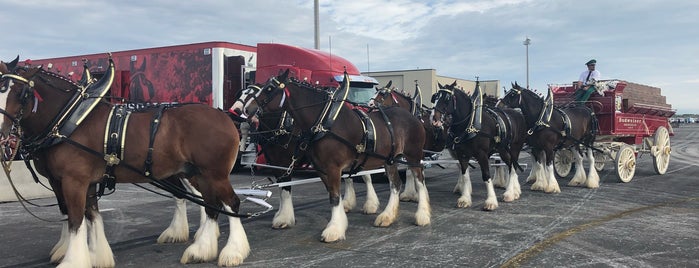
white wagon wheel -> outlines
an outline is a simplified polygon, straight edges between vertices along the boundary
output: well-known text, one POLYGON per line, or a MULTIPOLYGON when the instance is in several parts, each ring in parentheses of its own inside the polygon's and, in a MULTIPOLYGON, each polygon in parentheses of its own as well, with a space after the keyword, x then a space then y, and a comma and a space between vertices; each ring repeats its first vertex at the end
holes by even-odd
POLYGON ((651 153, 653 156, 653 162, 656 173, 661 175, 666 173, 669 165, 670 156, 671 150, 669 133, 666 127, 660 126, 654 134, 654 143, 651 147, 651 153))
POLYGON ((559 149, 554 152, 554 159, 553 164, 554 170, 557 176, 563 178, 567 177, 570 173, 572 169, 573 165, 573 152, 569 149, 559 149))
POLYGON ((616 166, 615 168, 618 179, 622 182, 629 182, 633 177, 635 173, 636 163, 636 157, 634 149, 630 146, 626 145, 622 145, 617 152, 615 160, 616 160, 616 166))

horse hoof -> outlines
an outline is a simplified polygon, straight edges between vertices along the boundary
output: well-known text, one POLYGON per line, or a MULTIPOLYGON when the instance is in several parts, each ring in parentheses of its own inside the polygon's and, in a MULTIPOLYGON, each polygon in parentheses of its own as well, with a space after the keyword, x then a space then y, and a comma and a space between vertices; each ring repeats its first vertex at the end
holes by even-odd
POLYGON ((228 267, 237 266, 243 263, 244 258, 241 256, 231 256, 223 257, 225 256, 220 256, 218 262, 218 266, 221 267, 228 267))
POLYGON ((492 211, 498 208, 498 205, 496 204, 492 205, 494 204, 486 204, 485 206, 484 204, 483 210, 486 211, 492 211))
POLYGON ((541 185, 537 185, 535 184, 531 186, 531 190, 534 191, 544 191, 544 189, 541 185))
POLYGON ((572 181, 568 183, 568 186, 573 186, 571 187, 580 186, 583 184, 580 182, 576 182, 572 181))
POLYGON ((249 249, 243 249, 242 252, 236 252, 235 250, 229 249, 226 246, 221 252, 218 259, 218 267, 226 267, 237 266, 243 263, 244 259, 246 258, 249 253, 249 249))
POLYGON ((325 231, 323 235, 322 233, 321 241, 327 243, 331 243, 336 242, 342 240, 346 239, 344 238, 346 237, 335 234, 326 234, 325 231))
POLYGON ((378 205, 366 205, 365 203, 365 205, 362 212, 365 214, 370 215, 376 214, 378 210, 378 205))
POLYGON ((430 224, 431 224, 431 220, 429 216, 416 216, 416 220, 415 224, 418 226, 426 226, 430 224))
POLYGON ((466 208, 471 207, 472 203, 469 201, 458 201, 456 207, 459 208, 466 208))
POLYGON ((548 188, 543 192, 548 193, 559 193, 562 191, 558 188, 552 187, 553 188, 548 188))
POLYGON ((470 199, 463 199, 459 198, 461 199, 457 200, 457 204, 456 207, 459 208, 466 208, 471 206, 472 204, 472 203, 470 199))
POLYGON ((390 226, 393 222, 393 218, 382 214, 380 214, 376 219, 374 223, 374 226, 377 227, 386 227, 390 226))
POLYGON ((273 224, 272 228, 275 229, 287 229, 289 226, 285 223, 281 223, 279 224, 273 224))

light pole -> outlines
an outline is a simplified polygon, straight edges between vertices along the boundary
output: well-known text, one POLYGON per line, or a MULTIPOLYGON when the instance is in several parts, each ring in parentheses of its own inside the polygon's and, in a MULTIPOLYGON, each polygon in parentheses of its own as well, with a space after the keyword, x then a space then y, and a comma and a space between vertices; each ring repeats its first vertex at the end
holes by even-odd
POLYGON ((320 1, 316 0, 314 2, 314 41, 315 49, 318 50, 320 49, 320 44, 319 46, 320 41, 319 36, 319 2, 320 1))
POLYGON ((531 43, 531 41, 528 37, 523 41, 523 45, 525 45, 526 49, 526 86, 528 90, 529 88, 529 72, 528 53, 528 48, 531 43))

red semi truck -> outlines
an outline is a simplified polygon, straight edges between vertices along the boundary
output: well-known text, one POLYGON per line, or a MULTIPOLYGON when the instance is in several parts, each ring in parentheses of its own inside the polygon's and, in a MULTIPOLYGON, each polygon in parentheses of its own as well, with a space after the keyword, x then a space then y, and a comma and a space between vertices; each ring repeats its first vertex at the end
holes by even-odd
MULTIPOLYGON (((108 95, 114 97, 111 102, 126 102, 136 106, 161 103, 187 103, 191 102, 206 103, 213 107, 225 110, 231 106, 241 90, 251 83, 261 83, 287 69, 294 76, 322 86, 338 86, 346 69, 351 78, 349 100, 359 103, 366 103, 375 93, 374 86, 379 83, 374 78, 362 76, 355 65, 343 58, 323 51, 282 44, 262 43, 252 46, 226 42, 205 42, 199 43, 111 52, 116 68, 116 77, 108 95)), ((100 53, 35 60, 25 60, 23 64, 41 65, 54 71, 69 76, 74 80, 79 80, 83 71, 83 60, 87 60, 87 64, 93 77, 99 78, 108 65, 108 53, 100 53)), ((241 141, 241 151, 248 147, 241 141)))

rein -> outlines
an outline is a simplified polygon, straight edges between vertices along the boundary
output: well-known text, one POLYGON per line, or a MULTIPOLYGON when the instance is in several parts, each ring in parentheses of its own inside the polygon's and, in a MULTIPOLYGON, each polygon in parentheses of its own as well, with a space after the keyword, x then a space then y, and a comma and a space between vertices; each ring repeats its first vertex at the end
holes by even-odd
MULTIPOLYGON (((16 156, 19 149, 15 149, 7 161, 3 156, 0 162, 3 168, 3 170, 14 193, 17 198, 17 200, 21 205, 25 211, 35 218, 45 222, 58 222, 65 221, 68 219, 56 220, 46 219, 37 215, 30 210, 26 205, 27 203, 36 207, 49 207, 58 205, 59 204, 45 205, 39 205, 32 202, 26 199, 18 190, 11 176, 11 169, 12 161, 16 156)), ((17 139, 17 148, 21 148, 21 139, 17 139)), ((4 152, 5 144, 2 144, 2 149, 4 152)), ((30 171, 32 171, 32 175, 34 175, 33 171, 30 167, 30 171)))

